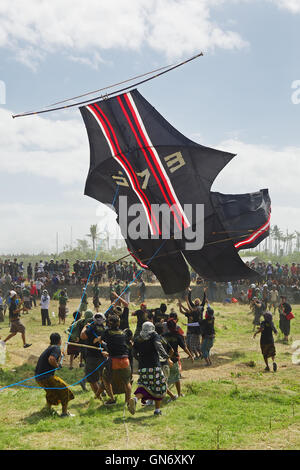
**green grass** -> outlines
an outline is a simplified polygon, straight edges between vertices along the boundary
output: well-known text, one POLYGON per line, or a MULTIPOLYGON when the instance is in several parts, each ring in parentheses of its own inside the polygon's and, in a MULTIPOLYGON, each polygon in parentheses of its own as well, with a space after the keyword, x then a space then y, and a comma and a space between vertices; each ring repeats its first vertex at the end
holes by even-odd
MULTIPOLYGON (((252 316, 248 314, 248 307, 215 304, 217 334, 212 357, 213 366, 207 369, 200 360, 192 365, 182 352, 183 374, 182 386, 185 396, 170 404, 164 399, 161 418, 153 416, 153 408, 138 406, 136 414, 132 417, 124 407, 124 396, 118 396, 118 404, 108 409, 95 400, 91 391, 83 392, 79 384, 71 387, 76 399, 70 402, 70 410, 76 417, 63 419, 58 416, 49 416, 43 409, 45 402, 45 391, 38 389, 33 377, 36 359, 47 345, 51 331, 59 331, 65 340, 67 336, 63 332, 71 322, 71 313, 78 305, 79 299, 70 302, 70 315, 65 326, 57 324, 57 317, 51 327, 41 327, 39 308, 34 309, 30 314, 23 317, 28 341, 34 343, 30 349, 23 350, 20 335, 13 338, 7 346, 7 361, 0 371, 0 422, 0 450, 71 449, 161 449, 176 450, 222 449, 300 449, 300 367, 291 363, 291 345, 284 345, 279 337, 276 341, 278 372, 264 373, 264 365, 259 346, 259 338, 252 339, 252 316), (23 384, 11 386, 28 378, 23 384)), ((85 374, 76 361, 74 370, 69 370, 67 357, 64 366, 57 374, 69 384, 76 384, 85 374)), ((293 307, 296 317, 292 324, 290 341, 300 339, 300 307, 293 307)), ((8 331, 7 320, 1 326, 0 336, 5 337, 8 331)), ((57 301, 52 301, 50 311, 57 311, 57 301)), ((150 307, 159 305, 161 298, 150 302, 150 307)), ((109 305, 103 300, 103 311, 109 305)), ((184 325, 185 319, 180 316, 180 323, 184 325)), ((278 325, 278 313, 275 317, 275 324, 278 325)))

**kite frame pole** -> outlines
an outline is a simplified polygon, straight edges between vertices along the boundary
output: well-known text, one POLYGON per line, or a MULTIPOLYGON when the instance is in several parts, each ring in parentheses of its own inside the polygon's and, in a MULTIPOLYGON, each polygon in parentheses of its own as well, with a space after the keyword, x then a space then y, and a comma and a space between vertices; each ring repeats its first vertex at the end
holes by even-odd
POLYGON ((196 55, 177 64, 168 68, 168 69, 158 73, 150 77, 126 87, 117 90, 97 97, 63 106, 60 106, 48 109, 41 110, 21 113, 12 115, 13 118, 22 117, 32 115, 37 115, 51 112, 66 109, 83 105, 87 103, 105 99, 113 95, 119 94, 127 90, 131 89, 147 82, 162 75, 183 65, 195 59, 204 55, 202 51, 196 55))
POLYGON ((95 349, 101 352, 103 350, 99 348, 94 346, 86 345, 81 343, 67 342, 66 343, 66 344, 75 346, 88 348, 91 349, 95 349))

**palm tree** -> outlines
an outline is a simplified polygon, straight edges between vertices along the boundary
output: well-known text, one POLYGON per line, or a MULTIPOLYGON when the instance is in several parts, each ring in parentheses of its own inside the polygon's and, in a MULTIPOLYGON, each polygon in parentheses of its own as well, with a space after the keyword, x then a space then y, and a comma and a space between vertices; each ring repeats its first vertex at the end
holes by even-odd
POLYGON ((295 230, 296 240, 297 238, 296 243, 296 249, 298 253, 300 250, 300 232, 296 231, 295 230))
POLYGON ((94 224, 90 226, 90 233, 86 235, 86 236, 90 237, 92 241, 93 251, 95 251, 97 239, 99 238, 99 234, 97 230, 97 224, 94 224))
POLYGON ((290 253, 294 252, 293 251, 293 241, 296 237, 296 234, 294 233, 288 235, 289 252, 290 253))
POLYGON ((280 239, 280 231, 277 225, 274 225, 273 230, 272 228, 272 233, 275 243, 275 254, 278 255, 278 243, 280 239))

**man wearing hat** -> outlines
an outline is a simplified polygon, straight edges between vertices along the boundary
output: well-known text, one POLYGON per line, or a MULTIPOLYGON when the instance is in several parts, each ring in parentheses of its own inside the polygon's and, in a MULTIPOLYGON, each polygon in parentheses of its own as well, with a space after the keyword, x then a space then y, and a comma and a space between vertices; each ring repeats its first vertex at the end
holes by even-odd
POLYGON ((18 333, 21 333, 24 348, 27 348, 31 346, 31 344, 26 343, 25 334, 25 326, 21 323, 20 318, 20 303, 17 297, 17 293, 13 289, 10 293, 9 317, 11 327, 10 328, 10 333, 4 341, 5 342, 9 341, 13 337, 18 333))

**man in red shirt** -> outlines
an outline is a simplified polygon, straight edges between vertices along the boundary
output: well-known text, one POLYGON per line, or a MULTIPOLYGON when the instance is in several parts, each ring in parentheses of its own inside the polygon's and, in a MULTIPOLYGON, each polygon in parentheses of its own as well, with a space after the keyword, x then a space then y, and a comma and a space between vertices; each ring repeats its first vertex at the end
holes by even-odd
POLYGON ((35 285, 32 280, 30 283, 30 296, 31 305, 32 307, 32 302, 36 308, 36 300, 38 297, 38 293, 36 285, 35 285))

